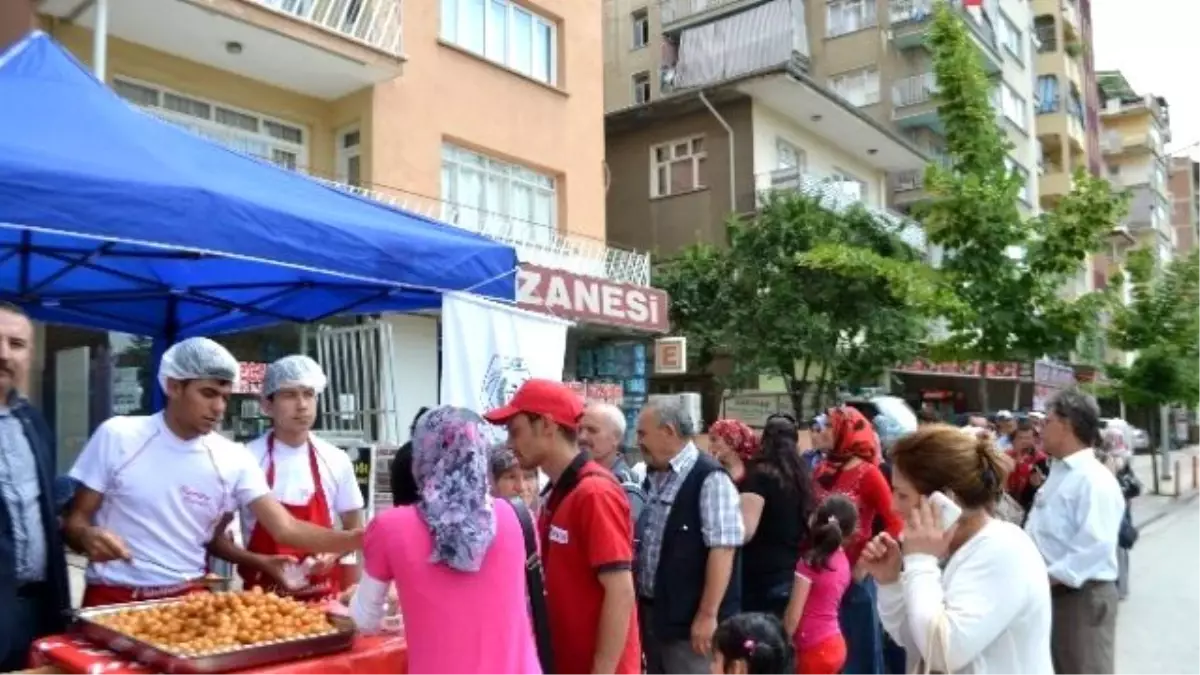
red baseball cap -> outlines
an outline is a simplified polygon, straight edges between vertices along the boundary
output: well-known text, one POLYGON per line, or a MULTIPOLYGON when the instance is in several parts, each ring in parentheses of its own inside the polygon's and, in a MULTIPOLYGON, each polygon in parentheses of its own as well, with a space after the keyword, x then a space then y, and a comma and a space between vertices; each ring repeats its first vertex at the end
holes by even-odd
POLYGON ((488 412, 483 415, 484 419, 494 424, 505 424, 517 414, 522 413, 548 417, 561 426, 573 430, 577 429, 583 410, 583 402, 579 394, 560 382, 543 379, 529 379, 520 386, 507 405, 488 412))

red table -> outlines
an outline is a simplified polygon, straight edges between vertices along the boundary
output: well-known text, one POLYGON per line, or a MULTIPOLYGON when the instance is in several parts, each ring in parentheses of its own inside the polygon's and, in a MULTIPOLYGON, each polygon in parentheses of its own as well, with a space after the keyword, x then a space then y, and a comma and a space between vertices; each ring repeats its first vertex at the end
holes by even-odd
MULTIPOLYGON (((358 636, 350 651, 298 661, 283 662, 244 672, 262 674, 351 674, 372 673, 387 674, 407 672, 407 651, 405 639, 400 635, 384 635, 375 636, 358 636)), ((129 661, 124 657, 96 646, 80 637, 72 635, 61 635, 44 638, 34 643, 30 659, 30 668, 56 666, 64 673, 118 675, 152 675, 155 671, 129 661)))

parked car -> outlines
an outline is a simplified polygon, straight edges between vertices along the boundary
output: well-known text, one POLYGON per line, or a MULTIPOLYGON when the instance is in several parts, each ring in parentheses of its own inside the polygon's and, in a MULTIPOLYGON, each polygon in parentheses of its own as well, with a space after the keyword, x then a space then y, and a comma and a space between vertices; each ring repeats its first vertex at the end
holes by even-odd
POLYGON ((1133 447, 1135 453, 1145 453, 1150 451, 1150 438, 1146 430, 1134 426, 1133 431, 1133 447))
POLYGON ((1102 418, 1104 436, 1106 440, 1111 438, 1114 445, 1113 452, 1119 455, 1128 455, 1133 453, 1136 447, 1135 428, 1123 419, 1117 418, 1102 418))

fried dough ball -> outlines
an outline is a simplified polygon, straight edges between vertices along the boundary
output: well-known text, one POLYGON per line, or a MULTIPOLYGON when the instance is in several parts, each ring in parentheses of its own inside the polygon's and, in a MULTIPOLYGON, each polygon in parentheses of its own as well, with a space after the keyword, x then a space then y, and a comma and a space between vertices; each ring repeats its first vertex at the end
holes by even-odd
POLYGON ((331 633, 336 629, 321 608, 307 605, 290 598, 282 598, 256 587, 249 592, 203 593, 187 596, 176 601, 143 608, 124 609, 94 617, 93 621, 118 632, 178 655, 197 656, 278 641, 283 641, 331 633))

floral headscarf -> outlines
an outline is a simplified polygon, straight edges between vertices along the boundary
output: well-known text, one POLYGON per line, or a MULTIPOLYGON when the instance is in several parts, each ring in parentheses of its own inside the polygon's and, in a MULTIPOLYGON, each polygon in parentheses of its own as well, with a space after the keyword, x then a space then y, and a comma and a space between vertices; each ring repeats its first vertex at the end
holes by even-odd
POLYGON ((719 439, 723 442, 744 461, 748 461, 758 453, 760 445, 758 436, 749 426, 739 420, 733 419, 722 419, 713 423, 709 429, 709 437, 719 439))
POLYGON ((418 509, 435 539, 430 562, 442 562, 455 570, 475 572, 481 568, 483 559, 497 532, 489 486, 489 441, 484 420, 469 410, 444 405, 428 411, 416 423, 413 436, 413 472, 420 494, 418 509))
POLYGON ((832 430, 832 446, 827 453, 828 459, 835 463, 844 463, 855 457, 873 464, 880 463, 880 441, 872 425, 861 412, 851 406, 843 406, 828 410, 829 425, 832 430))

